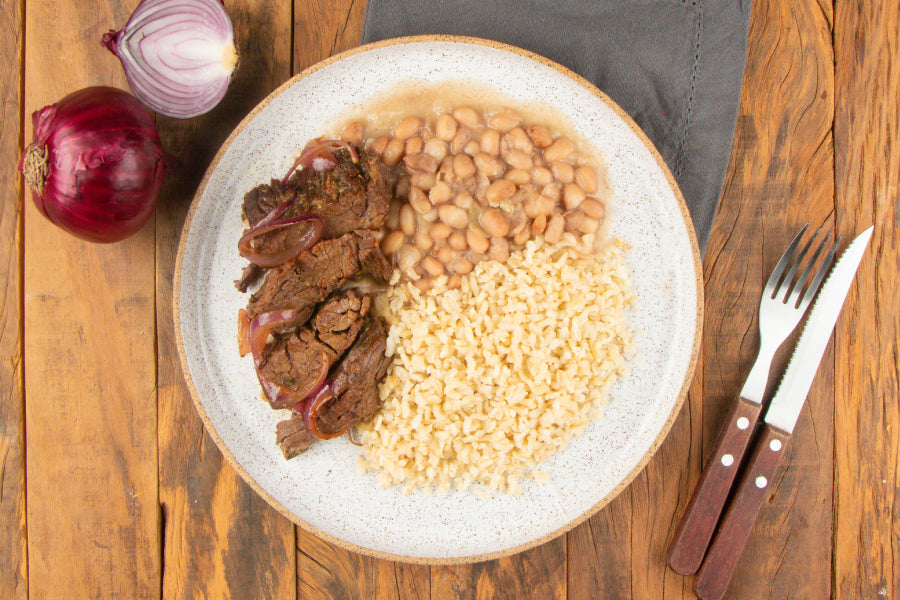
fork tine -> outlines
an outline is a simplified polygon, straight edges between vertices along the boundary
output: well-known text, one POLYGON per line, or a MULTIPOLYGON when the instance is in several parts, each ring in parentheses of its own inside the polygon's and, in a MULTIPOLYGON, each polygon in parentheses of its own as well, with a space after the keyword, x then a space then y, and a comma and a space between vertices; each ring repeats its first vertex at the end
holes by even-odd
POLYGON ((778 290, 777 295, 781 295, 781 291, 784 291, 781 301, 787 303, 791 293, 797 287, 793 284, 795 275, 803 259, 807 254, 813 242, 819 235, 821 228, 819 228, 807 242, 791 266, 789 271, 782 281, 778 290))
POLYGON ((790 244, 785 251, 773 270, 765 285, 765 289, 770 298, 775 297, 778 284, 780 277, 787 265, 791 259, 794 252, 809 224, 807 222, 795 236, 790 244))
MULTIPOLYGON (((801 294, 804 285, 815 264, 831 237, 831 233, 828 232, 806 265, 798 280, 794 284, 788 299, 795 307, 799 307, 801 302, 801 294)), ((810 244, 818 236, 819 230, 817 230, 816 235, 810 240, 810 244)), ((804 252, 809 249, 809 244, 804 252)), ((798 260, 798 265, 803 256, 798 260)))
POLYGON ((811 301, 829 270, 836 254, 837 249, 843 237, 839 236, 836 240, 813 279, 809 287, 803 297, 799 302, 798 307, 802 307, 804 310, 811 301))

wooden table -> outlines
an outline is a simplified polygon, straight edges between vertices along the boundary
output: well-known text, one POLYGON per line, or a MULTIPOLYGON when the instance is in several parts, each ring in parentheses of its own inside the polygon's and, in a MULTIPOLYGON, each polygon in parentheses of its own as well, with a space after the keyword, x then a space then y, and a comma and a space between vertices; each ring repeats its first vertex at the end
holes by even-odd
POLYGON ((763 280, 799 224, 807 221, 848 237, 874 223, 875 233, 787 452, 787 465, 776 479, 732 584, 732 598, 888 598, 900 595, 900 487, 900 310, 900 6, 896 1, 840 0, 835 2, 755 0, 749 37, 749 54, 731 163, 704 266, 706 301, 702 354, 688 399, 661 448, 636 480, 607 507, 568 534, 517 556, 468 566, 430 567, 383 561, 345 551, 296 528, 272 509, 237 476, 203 429, 183 381, 176 351, 171 307, 173 270, 179 232, 195 188, 216 150, 239 120, 271 90, 310 64, 358 44, 365 2, 346 0, 227 0, 243 60, 226 100, 208 115, 188 121, 158 119, 163 142, 184 164, 167 182, 154 219, 134 237, 113 245, 90 245, 65 234, 39 215, 13 166, 32 133, 30 113, 83 86, 105 84, 128 89, 118 62, 99 45, 102 33, 126 21, 136 1, 0 0, 3 116, 0 140, 0 288, 0 598, 166 598, 338 599, 551 598, 693 598, 690 581, 665 568, 664 552, 732 397, 737 393, 757 349, 756 309, 763 280))

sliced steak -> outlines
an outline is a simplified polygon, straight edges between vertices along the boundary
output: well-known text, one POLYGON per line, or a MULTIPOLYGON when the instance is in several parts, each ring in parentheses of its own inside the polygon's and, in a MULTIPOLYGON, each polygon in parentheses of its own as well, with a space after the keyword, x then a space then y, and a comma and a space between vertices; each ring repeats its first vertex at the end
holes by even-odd
POLYGON ((361 152, 357 163, 352 162, 345 152, 338 152, 338 164, 329 171, 319 172, 309 169, 299 170, 288 182, 288 186, 300 190, 297 199, 290 211, 296 214, 315 213, 325 220, 324 238, 337 237, 347 232, 361 229, 374 230, 381 228, 387 215, 392 194, 393 180, 377 156, 361 152))
POLYGON ((361 295, 354 290, 345 290, 335 294, 321 306, 312 321, 312 327, 318 339, 333 349, 340 355, 353 343, 363 323, 363 319, 371 307, 372 299, 369 295, 361 295))
POLYGON ((380 401, 377 387, 380 380, 384 377, 392 358, 385 355, 387 336, 387 329, 383 321, 377 317, 368 317, 363 328, 343 359, 332 371, 332 399, 320 409, 320 426, 323 432, 330 433, 346 430, 361 422, 371 419, 380 407, 380 401))
POLYGON ((269 270, 259 290, 251 296, 247 310, 251 317, 274 310, 293 309, 301 312, 297 322, 301 324, 311 317, 315 305, 325 299, 332 291, 346 283, 349 278, 359 273, 368 275, 381 282, 386 282, 390 275, 390 262, 381 252, 373 232, 361 231, 346 234, 336 239, 322 241, 289 262, 269 270))
MULTIPOLYGON (((334 294, 320 306, 315 317, 306 327, 280 335, 277 340, 267 344, 258 368, 259 376, 295 392, 298 398, 304 397, 313 392, 321 382, 323 372, 327 371, 354 342, 371 305, 371 297, 361 296, 354 290, 346 290, 334 294)), ((277 409, 290 407, 290 403, 270 399, 271 406, 277 409)))
POLYGON ((279 180, 274 179, 268 184, 261 184, 255 187, 245 194, 242 206, 242 214, 245 221, 251 226, 255 225, 275 208, 293 195, 279 180))
POLYGON ((285 459, 290 459, 304 452, 316 442, 317 438, 307 430, 302 415, 296 413, 292 413, 290 419, 279 422, 276 426, 276 442, 283 452, 285 459))
POLYGON ((359 162, 353 162, 346 151, 340 151, 335 154, 338 161, 335 167, 329 171, 319 172, 309 169, 302 169, 294 173, 285 184, 277 180, 255 187, 245 195, 243 205, 243 218, 252 226, 283 202, 293 199, 294 203, 284 214, 284 218, 310 213, 320 216, 325 222, 323 240, 338 237, 351 231, 363 229, 374 230, 380 229, 388 212, 394 180, 377 156, 359 151, 359 162))

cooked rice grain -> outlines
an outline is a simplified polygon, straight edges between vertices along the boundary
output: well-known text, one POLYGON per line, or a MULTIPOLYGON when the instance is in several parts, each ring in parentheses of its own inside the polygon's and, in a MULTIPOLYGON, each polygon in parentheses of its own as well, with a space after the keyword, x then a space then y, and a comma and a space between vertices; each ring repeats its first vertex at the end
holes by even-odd
POLYGON ((511 255, 506 264, 483 260, 456 290, 445 290, 445 278, 430 292, 422 293, 410 283, 397 284, 376 300, 376 309, 390 324, 387 352, 395 359, 379 388, 384 407, 371 422, 360 426, 365 451, 358 462, 362 470, 378 471, 381 486, 402 485, 405 493, 416 487, 463 490, 476 482, 495 492, 518 493, 523 476, 545 481, 546 475, 534 467, 586 428, 592 418, 598 417, 617 378, 628 374, 625 358, 632 346, 632 333, 625 316, 632 298, 623 242, 612 243, 589 257, 577 252, 571 239, 553 245, 536 238, 511 255))

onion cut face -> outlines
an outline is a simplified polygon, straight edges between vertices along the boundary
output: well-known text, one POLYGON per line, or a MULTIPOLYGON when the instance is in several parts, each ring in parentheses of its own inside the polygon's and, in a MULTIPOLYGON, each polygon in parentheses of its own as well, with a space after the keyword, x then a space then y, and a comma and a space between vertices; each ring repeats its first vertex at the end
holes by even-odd
POLYGON ((74 92, 56 103, 33 113, 34 139, 22 155, 19 165, 39 211, 55 224, 76 236, 95 242, 115 242, 131 235, 140 229, 153 213, 166 169, 173 161, 162 149, 152 115, 134 96, 112 87, 91 87, 74 92))
POLYGON ((214 0, 142 0, 123 29, 109 32, 103 36, 102 44, 120 59, 128 82, 135 95, 150 109, 167 116, 177 118, 188 118, 208 112, 223 99, 238 61, 238 55, 234 44, 232 23, 221 2, 214 0))

